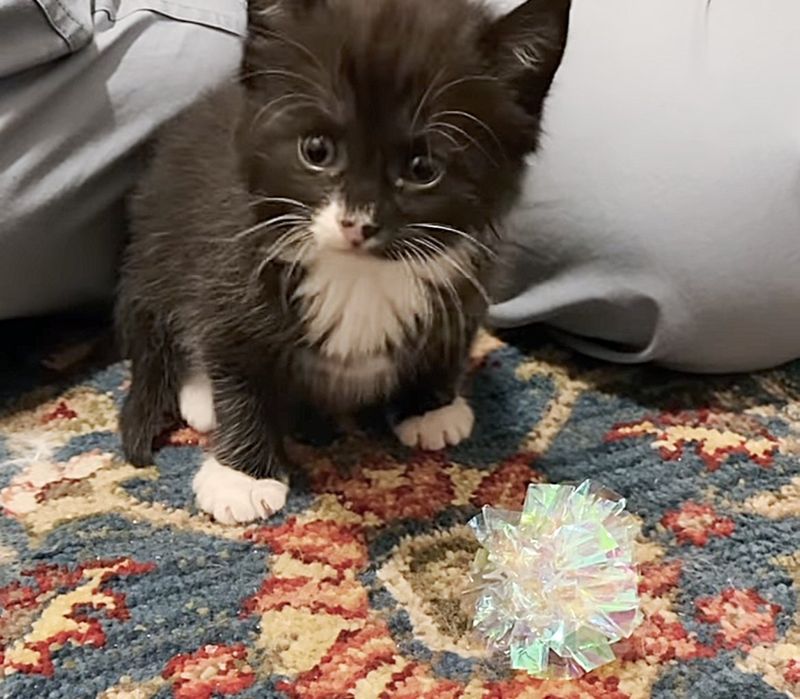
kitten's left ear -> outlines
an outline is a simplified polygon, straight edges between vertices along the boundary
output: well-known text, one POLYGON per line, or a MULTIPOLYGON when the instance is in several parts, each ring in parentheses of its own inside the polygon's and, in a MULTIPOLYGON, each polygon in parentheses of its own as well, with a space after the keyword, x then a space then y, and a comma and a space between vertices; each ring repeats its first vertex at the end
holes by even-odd
POLYGON ((485 50, 493 63, 498 77, 508 82, 517 92, 519 101, 531 115, 538 117, 556 71, 560 64, 567 39, 571 0, 528 0, 515 9, 493 21, 484 36, 485 50))

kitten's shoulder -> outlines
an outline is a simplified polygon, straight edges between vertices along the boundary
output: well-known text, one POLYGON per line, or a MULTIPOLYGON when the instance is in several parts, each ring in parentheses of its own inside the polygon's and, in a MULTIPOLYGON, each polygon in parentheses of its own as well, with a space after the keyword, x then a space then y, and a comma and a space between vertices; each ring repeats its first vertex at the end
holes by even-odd
POLYGON ((192 211, 199 211, 211 207, 208 213, 212 215, 221 193, 243 189, 241 165, 236 144, 241 124, 245 100, 244 89, 238 84, 230 83, 219 87, 204 96, 164 126, 155 139, 139 184, 129 203, 134 234, 152 227, 171 230, 184 228, 187 203, 193 203, 192 211))
POLYGON ((196 162, 199 158, 229 151, 237 136, 244 110, 245 100, 245 90, 240 84, 232 82, 220 86, 204 95, 164 126, 157 136, 155 160, 164 160, 168 157, 196 162))

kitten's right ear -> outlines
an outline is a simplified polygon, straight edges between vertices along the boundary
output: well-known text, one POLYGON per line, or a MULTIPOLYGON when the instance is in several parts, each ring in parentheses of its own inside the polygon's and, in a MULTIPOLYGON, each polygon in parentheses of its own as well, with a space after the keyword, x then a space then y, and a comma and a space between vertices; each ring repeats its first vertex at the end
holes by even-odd
POLYGON ((303 21, 305 14, 326 4, 327 0, 248 0, 248 32, 249 40, 246 45, 244 64, 244 74, 249 75, 259 68, 264 69, 265 65, 259 65, 259 54, 261 49, 275 41, 282 24, 288 20, 298 20, 303 21))
POLYGON ((493 21, 484 36, 485 51, 494 65, 497 76, 512 86, 517 93, 519 101, 532 116, 538 117, 555 73, 560 64, 567 38, 571 0, 528 0, 513 10, 493 21))

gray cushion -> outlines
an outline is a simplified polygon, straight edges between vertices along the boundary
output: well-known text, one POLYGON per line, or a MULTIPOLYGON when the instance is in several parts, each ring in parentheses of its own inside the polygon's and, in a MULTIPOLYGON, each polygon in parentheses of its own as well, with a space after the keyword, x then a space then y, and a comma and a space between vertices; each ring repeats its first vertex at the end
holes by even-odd
POLYGON ((118 253, 125 234, 123 199, 136 180, 140 148, 161 124, 216 84, 229 79, 238 67, 246 21, 246 7, 241 0, 66 0, 43 0, 39 3, 15 1, 0 11, 0 267, 0 318, 41 313, 110 298, 114 288, 118 253))
POLYGON ((510 285, 491 317, 499 327, 545 321, 563 332, 563 338, 585 352, 623 362, 655 361, 693 371, 728 371, 761 368, 800 356, 800 43, 800 4, 795 0, 775 0, 755 6, 751 0, 713 0, 706 12, 706 0, 575 0, 569 48, 548 104, 543 149, 528 179, 524 199, 511 221, 510 285))

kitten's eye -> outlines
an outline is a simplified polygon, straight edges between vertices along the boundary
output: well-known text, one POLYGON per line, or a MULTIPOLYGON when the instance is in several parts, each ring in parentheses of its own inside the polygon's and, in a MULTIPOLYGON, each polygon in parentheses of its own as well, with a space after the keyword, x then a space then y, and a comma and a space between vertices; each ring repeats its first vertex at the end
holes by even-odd
POLYGON ((337 155, 336 144, 330 137, 322 135, 310 135, 300 139, 298 143, 298 150, 301 161, 310 169, 319 171, 331 168, 337 162, 337 155))
POLYGON ((404 178, 406 184, 418 189, 426 189, 434 187, 440 182, 444 174, 444 167, 441 162, 431 156, 425 155, 416 155, 409 161, 406 174, 404 178))

